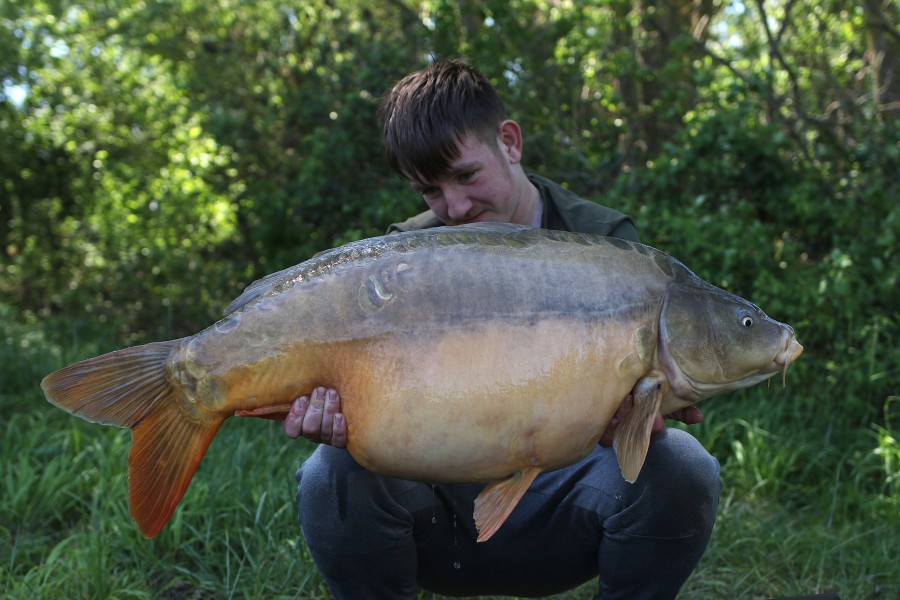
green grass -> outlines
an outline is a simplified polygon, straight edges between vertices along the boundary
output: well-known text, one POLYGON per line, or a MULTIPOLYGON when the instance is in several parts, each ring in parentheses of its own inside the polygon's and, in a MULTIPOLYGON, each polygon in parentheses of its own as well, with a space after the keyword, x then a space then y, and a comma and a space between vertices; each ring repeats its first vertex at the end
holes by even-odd
MULTIPOLYGON (((46 404, 37 384, 43 374, 72 360, 109 349, 68 333, 55 343, 39 324, 13 325, 8 319, 3 330, 0 443, 0 598, 327 598, 327 592, 302 540, 296 518, 293 474, 313 445, 285 438, 277 423, 253 419, 227 421, 216 438, 170 524, 153 540, 143 539, 127 514, 126 460, 130 438, 128 431, 88 424, 46 404)), ((900 598, 900 447, 896 431, 847 418, 822 401, 823 389, 806 390, 789 374, 787 388, 764 386, 708 401, 704 423, 690 429, 722 462, 725 485, 717 525, 709 549, 680 596, 686 599, 762 598, 836 591, 845 599, 900 598)), ((557 598, 588 599, 596 590, 592 583, 557 598)))
POLYGON ((322 587, 301 541, 295 515, 292 473, 309 449, 307 444, 286 439, 273 422, 232 420, 218 435, 176 514, 160 535, 149 541, 141 536, 127 514, 126 462, 130 436, 127 431, 98 427, 38 405, 33 412, 13 414, 6 424, 3 440, 2 516, 0 520, 0 596, 20 598, 73 596, 83 598, 138 597, 149 598, 318 597, 322 587))

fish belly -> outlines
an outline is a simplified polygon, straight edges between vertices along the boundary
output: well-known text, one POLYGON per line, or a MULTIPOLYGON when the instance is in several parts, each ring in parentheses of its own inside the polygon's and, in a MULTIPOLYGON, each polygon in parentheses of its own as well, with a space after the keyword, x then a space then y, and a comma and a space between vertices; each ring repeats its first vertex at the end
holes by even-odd
POLYGON ((619 366, 628 352, 627 332, 590 327, 579 321, 553 320, 529 324, 487 323, 474 327, 452 328, 423 335, 395 335, 333 349, 333 371, 327 374, 342 394, 342 407, 348 424, 348 449, 358 462, 372 470, 396 477, 437 482, 490 481, 533 466, 545 471, 570 464, 590 452, 636 379, 635 373, 622 372, 619 366))

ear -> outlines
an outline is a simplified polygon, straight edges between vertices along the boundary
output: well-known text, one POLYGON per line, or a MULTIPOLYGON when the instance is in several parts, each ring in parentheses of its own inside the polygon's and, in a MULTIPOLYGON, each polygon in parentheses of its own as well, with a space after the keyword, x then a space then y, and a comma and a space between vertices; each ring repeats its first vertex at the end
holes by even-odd
POLYGON ((517 122, 510 120, 505 120, 498 126, 498 141, 501 146, 501 150, 505 148, 511 164, 518 164, 521 160, 522 156, 523 140, 521 129, 517 122))

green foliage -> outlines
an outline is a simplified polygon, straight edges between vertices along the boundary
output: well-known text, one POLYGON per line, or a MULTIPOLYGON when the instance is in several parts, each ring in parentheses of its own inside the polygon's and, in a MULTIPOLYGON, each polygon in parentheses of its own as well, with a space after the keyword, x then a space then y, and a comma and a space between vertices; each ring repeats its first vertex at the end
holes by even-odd
MULTIPOLYGON (((702 277, 756 301, 777 318, 793 324, 808 351, 800 367, 803 386, 815 386, 824 378, 829 382, 829 397, 818 399, 817 409, 838 412, 861 426, 879 417, 880 409, 898 375, 898 309, 892 301, 900 266, 896 245, 900 209, 895 200, 897 178, 894 152, 873 156, 854 150, 840 158, 852 166, 851 172, 834 171, 835 162, 822 157, 807 161, 802 149, 778 127, 758 121, 758 113, 750 110, 753 90, 744 88, 735 93, 736 82, 728 93, 739 102, 730 112, 701 112, 688 118, 686 126, 658 157, 648 163, 642 179, 620 180, 619 197, 631 199, 645 234, 645 240, 682 258, 702 277)), ((875 124, 868 133, 868 143, 889 149, 899 135, 896 126, 875 124)))
POLYGON ((270 597, 277 595, 300 598, 323 597, 320 577, 310 568, 311 558, 299 542, 290 474, 304 457, 297 444, 282 435, 277 424, 236 422, 222 430, 184 501, 186 510, 180 511, 161 535, 152 540, 144 540, 127 515, 125 466, 130 436, 122 430, 101 430, 57 412, 32 410, 27 414, 16 414, 5 423, 1 443, 5 469, 1 482, 3 514, 0 518, 0 594, 7 598, 52 597, 63 593, 78 597, 270 597), (256 474, 252 481, 243 476, 248 473, 256 474))
POLYGON ((795 328, 807 351, 787 375, 787 388, 742 392, 709 407, 706 421, 692 430, 722 462, 726 488, 717 536, 684 597, 760 597, 839 589, 847 598, 900 593, 894 563, 900 481, 899 409, 900 313, 897 309, 900 169, 900 43, 896 35, 900 12, 892 1, 620 2, 317 0, 301 3, 110 0, 73 5, 52 0, 0 1, 0 404, 4 409, 0 526, 0 594, 16 597, 51 595, 173 597, 275 596, 326 597, 293 524, 290 482, 284 480, 308 449, 284 442, 276 429, 252 422, 225 429, 171 525, 152 543, 139 539, 125 513, 123 467, 128 435, 91 426, 45 409, 38 388, 41 376, 61 365, 123 345, 190 334, 211 322, 248 281, 346 241, 372 235, 421 208, 421 202, 384 164, 375 112, 377 98, 398 78, 436 58, 464 55, 489 75, 525 133, 525 166, 636 217, 643 240, 673 254, 705 279, 751 299, 795 328))

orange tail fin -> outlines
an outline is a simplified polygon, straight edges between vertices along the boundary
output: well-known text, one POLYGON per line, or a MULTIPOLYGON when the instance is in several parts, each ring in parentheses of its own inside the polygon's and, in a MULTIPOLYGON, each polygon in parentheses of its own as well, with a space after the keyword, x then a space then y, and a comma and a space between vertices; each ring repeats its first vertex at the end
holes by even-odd
POLYGON ((181 339, 128 348, 77 363, 52 373, 45 377, 41 385, 49 402, 88 421, 132 429, 132 445, 129 457, 129 504, 131 515, 145 537, 154 537, 168 521, 185 492, 197 467, 224 419, 208 413, 188 415, 183 408, 182 389, 170 382, 164 365, 171 352, 180 345, 181 339))

